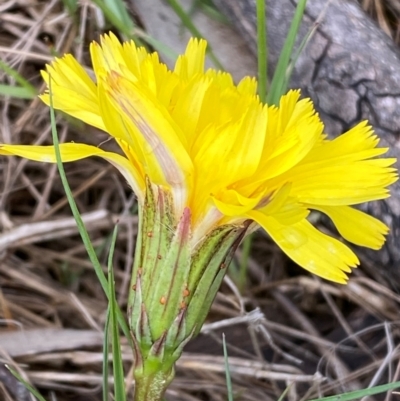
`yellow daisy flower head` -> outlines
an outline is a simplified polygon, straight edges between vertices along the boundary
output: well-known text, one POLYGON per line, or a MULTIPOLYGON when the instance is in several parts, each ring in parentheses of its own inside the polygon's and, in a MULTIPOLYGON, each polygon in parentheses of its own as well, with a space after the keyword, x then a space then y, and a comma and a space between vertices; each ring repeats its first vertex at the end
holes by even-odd
MULTIPOLYGON (((352 207, 363 202, 386 198, 389 194, 387 187, 397 179, 393 158, 376 158, 388 150, 377 146, 379 140, 365 121, 333 140, 326 139, 324 128, 309 99, 300 99, 300 91, 290 91, 282 97, 278 107, 262 104, 256 93, 256 80, 246 77, 236 86, 230 74, 204 68, 206 45, 204 40, 191 39, 184 54, 177 59, 174 70, 169 70, 159 59, 157 53, 149 53, 132 42, 120 43, 113 34, 102 36, 100 43, 92 42, 90 50, 95 78, 91 77, 71 54, 54 61, 42 75, 47 84, 51 83, 53 104, 55 108, 109 133, 121 147, 121 154, 104 151, 98 147, 75 143, 62 144, 60 148, 64 163, 95 155, 106 159, 120 170, 135 192, 142 206, 146 200, 146 178, 152 186, 168 192, 171 198, 172 220, 175 227, 186 212, 190 214, 190 247, 194 251, 215 228, 230 225, 239 227, 249 220, 261 226, 290 258, 309 271, 327 279, 342 283, 346 282, 348 272, 359 263, 355 254, 342 242, 319 231, 306 219, 312 209, 322 212, 331 218, 343 238, 357 245, 378 249, 382 246, 388 229, 382 222, 352 207)), ((55 162, 54 147, 14 146, 3 144, 0 148, 1 155, 16 155, 44 162, 55 162)), ((40 97, 47 104, 51 103, 48 91, 40 97)))

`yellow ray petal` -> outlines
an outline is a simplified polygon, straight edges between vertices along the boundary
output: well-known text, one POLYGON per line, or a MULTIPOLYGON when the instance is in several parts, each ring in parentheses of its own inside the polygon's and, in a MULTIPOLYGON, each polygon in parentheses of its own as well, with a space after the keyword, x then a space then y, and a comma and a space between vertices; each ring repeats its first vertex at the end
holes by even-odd
POLYGON ((123 49, 122 45, 114 34, 110 32, 110 34, 101 36, 100 44, 94 41, 90 44, 90 52, 94 70, 97 76, 102 72, 116 71, 119 72, 121 71, 121 66, 126 65, 125 60, 123 56, 123 49))
POLYGON ((260 202, 263 196, 263 192, 254 197, 248 198, 241 195, 236 191, 231 189, 232 190, 220 191, 222 192, 219 198, 212 195, 211 197, 219 211, 226 216, 243 216, 250 210, 254 209, 260 202))
POLYGON ((346 133, 332 141, 326 140, 317 144, 300 163, 279 177, 269 182, 272 187, 281 181, 290 180, 293 184, 293 192, 302 202, 315 204, 332 205, 350 205, 378 199, 386 198, 389 194, 386 187, 397 180, 397 174, 395 168, 389 167, 397 161, 392 158, 371 159, 386 152, 386 148, 376 148, 378 141, 371 128, 363 122, 346 133))
POLYGON ((389 191, 385 188, 397 180, 397 173, 395 169, 390 167, 395 161, 395 159, 375 159, 373 160, 364 160, 345 165, 338 165, 329 161, 324 161, 296 167, 290 172, 286 174, 285 179, 289 179, 293 183, 292 190, 301 202, 319 205, 353 205, 372 200, 383 199, 389 196, 389 191))
MULTIPOLYGON (((192 176, 192 163, 181 140, 184 135, 165 109, 157 100, 152 93, 141 86, 134 84, 116 73, 112 73, 107 76, 107 94, 115 112, 116 110, 126 127, 125 139, 136 151, 135 147, 140 146, 140 150, 144 157, 146 162, 144 169, 153 183, 173 187, 189 186, 192 176), (131 140, 127 139, 128 134, 132 136, 131 140)), ((104 114, 109 111, 103 109, 104 114)))
POLYGON ((136 47, 135 43, 131 39, 131 41, 123 43, 123 52, 122 54, 125 60, 125 62, 131 73, 139 78, 141 77, 141 66, 143 61, 148 57, 148 53, 144 47, 136 47))
POLYGON ((245 95, 256 95, 257 91, 257 82, 255 78, 253 77, 244 77, 239 83, 237 87, 238 91, 242 94, 245 95))
POLYGON ((167 66, 161 63, 150 62, 149 59, 143 63, 142 74, 147 81, 144 82, 149 82, 151 76, 153 78, 153 82, 147 84, 148 87, 157 98, 161 105, 162 105, 167 109, 171 107, 171 103, 175 104, 172 99, 173 95, 176 93, 177 89, 176 89, 179 84, 179 80, 177 76, 167 69, 167 66), (150 66, 148 70, 152 69, 148 74, 145 67, 150 66))
POLYGON ((258 101, 253 97, 253 101, 248 103, 249 107, 241 116, 240 120, 232 124, 227 124, 222 127, 211 125, 200 134, 193 149, 193 159, 197 170, 199 171, 200 181, 204 187, 204 191, 211 193, 215 193, 242 179, 250 179, 259 166, 265 137, 265 132, 267 121, 267 115, 266 111, 258 101), (223 168, 216 170, 216 162, 223 168))
MULTIPOLYGON (((52 99, 54 108, 62 111, 88 124, 103 130, 105 129, 100 113, 98 103, 97 90, 96 86, 85 70, 72 55, 66 55, 60 59, 56 59, 51 65, 47 65, 47 71, 42 71, 43 78, 49 87, 49 81, 51 76, 52 99)), ((50 105, 50 100, 48 91, 39 97, 48 105, 50 105)))
POLYGON ((188 44, 184 55, 179 56, 176 62, 174 72, 179 75, 183 79, 190 79, 194 75, 199 74, 204 72, 205 54, 207 43, 205 40, 201 39, 191 38, 188 44))
POLYGON ((142 140, 132 132, 136 128, 131 126, 133 122, 127 121, 125 116, 121 112, 120 108, 116 107, 115 103, 109 95, 110 89, 102 77, 99 82, 99 105, 104 123, 108 133, 119 142, 121 141, 133 150, 142 164, 145 164, 145 158, 143 154, 142 140))
MULTIPOLYGON (((343 166, 351 164, 355 162, 366 161, 381 155, 387 152, 389 148, 367 148, 365 143, 360 142, 360 149, 356 150, 351 150, 353 143, 358 143, 355 141, 338 141, 335 140, 331 141, 325 141, 319 145, 315 146, 303 160, 299 164, 297 168, 301 169, 312 168, 319 168, 328 165, 343 166)), ((366 142, 372 142, 371 138, 367 138, 366 142)), ((349 139, 353 138, 347 137, 349 139)))
POLYGON ((268 216, 259 211, 252 211, 248 213, 248 217, 254 220, 264 228, 272 238, 287 255, 298 264, 310 272, 329 280, 345 284, 348 278, 346 274, 359 264, 357 257, 349 248, 337 240, 322 233, 310 224, 307 220, 303 220, 291 225, 284 225, 279 223, 274 217, 268 216))
POLYGON ((290 91, 287 95, 283 96, 279 108, 271 107, 268 110, 268 123, 263 153, 261 158, 262 162, 257 173, 253 176, 252 180, 253 184, 261 182, 278 176, 289 170, 307 156, 314 146, 322 140, 323 127, 322 123, 316 114, 311 102, 308 98, 298 101, 299 91, 290 91))
MULTIPOLYGON (((143 194, 145 187, 144 178, 140 175, 128 159, 116 153, 111 152, 107 152, 97 147, 89 145, 76 143, 64 143, 60 145, 61 158, 63 162, 71 162, 93 156, 98 156, 108 161, 118 169, 130 185, 139 198, 143 199, 143 194)), ((56 159, 54 146, 13 145, 0 144, 0 155, 5 155, 9 156, 13 155, 40 162, 51 163, 56 163, 56 159)))
POLYGON ((260 204, 257 208, 258 211, 268 216, 273 216, 281 225, 291 225, 307 218, 309 212, 306 207, 298 202, 297 199, 290 196, 291 188, 291 184, 287 183, 281 188, 262 201, 265 205, 260 204))
POLYGON ((311 205, 309 206, 324 213, 331 219, 341 235, 347 240, 357 245, 366 247, 377 250, 381 248, 385 240, 385 236, 389 230, 387 226, 375 218, 363 212, 348 206, 322 206, 316 207, 311 205))
MULTIPOLYGON (((228 90, 232 90, 237 91, 237 87, 235 85, 231 74, 221 71, 212 69, 208 69, 204 74, 207 78, 209 78, 218 86, 221 91, 228 90)), ((242 93, 241 91, 238 92, 242 93)))
MULTIPOLYGON (((187 138, 188 148, 189 148, 197 133, 198 126, 201 121, 201 116, 203 112, 205 100, 208 100, 208 92, 214 88, 210 88, 211 82, 209 79, 201 78, 203 79, 193 79, 179 91, 179 96, 176 96, 176 101, 172 110, 171 113, 172 118, 177 122, 187 138)), ((208 115, 203 117, 209 117, 208 115)))
POLYGON ((334 163, 338 163, 345 164, 357 160, 363 160, 377 156, 386 153, 387 148, 376 148, 379 142, 379 138, 374 133, 372 127, 368 125, 366 121, 360 123, 345 133, 332 140, 327 140, 314 148, 301 163, 305 164, 312 162, 317 163, 315 162, 330 160, 334 163))

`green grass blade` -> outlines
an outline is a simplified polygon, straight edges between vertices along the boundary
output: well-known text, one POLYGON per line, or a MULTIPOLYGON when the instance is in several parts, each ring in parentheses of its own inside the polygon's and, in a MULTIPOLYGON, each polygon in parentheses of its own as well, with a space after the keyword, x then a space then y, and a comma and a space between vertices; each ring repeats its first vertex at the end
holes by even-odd
POLYGON ((113 234, 108 261, 108 281, 110 298, 109 301, 110 321, 111 329, 111 339, 113 359, 114 390, 115 399, 119 401, 126 401, 126 397, 124 375, 120 341, 119 332, 119 327, 117 313, 118 307, 115 295, 114 277, 113 270, 113 257, 117 233, 117 227, 115 227, 113 234))
POLYGON ((12 368, 8 365, 5 365, 6 367, 15 378, 24 385, 25 388, 35 397, 40 401, 46 401, 45 398, 40 395, 38 391, 20 376, 19 373, 12 368))
POLYGON ((266 9, 265 0, 257 0, 256 6, 257 12, 257 49, 258 71, 258 91, 261 101, 264 102, 266 101, 267 89, 267 63, 268 59, 267 44, 266 17, 266 9))
POLYGON ((292 57, 292 58, 287 69, 287 72, 283 86, 284 88, 288 88, 289 81, 296 63, 300 55, 316 31, 319 25, 318 23, 314 23, 314 25, 303 39, 299 47, 296 51, 292 57))
POLYGON ((147 34, 144 31, 140 36, 140 38, 148 44, 155 50, 159 53, 162 54, 169 59, 173 61, 175 61, 177 58, 179 54, 169 47, 160 41, 147 34))
POLYGON ((212 19, 221 23, 229 25, 229 21, 227 17, 222 13, 218 10, 216 8, 212 2, 200 1, 196 4, 196 8, 200 9, 203 13, 212 19))
MULTIPOLYGON (((108 286, 108 283, 89 237, 88 233, 85 227, 73 196, 66 176, 64 167, 62 162, 55 120, 55 112, 53 107, 53 103, 51 87, 51 75, 49 81, 50 107, 50 116, 53 140, 58 169, 64 190, 70 206, 73 215, 77 224, 80 235, 88 254, 90 260, 94 268, 97 277, 109 301, 110 297, 108 286)), ((118 320, 125 335, 130 344, 132 342, 128 326, 121 311, 117 305, 117 309, 118 320)))
POLYGON ((108 9, 115 17, 119 22, 119 24, 123 24, 130 32, 132 35, 132 31, 135 25, 130 17, 129 13, 127 11, 125 2, 121 0, 103 0, 104 3, 108 9))
POLYGON ((18 85, 10 85, 0 84, 0 95, 8 96, 16 98, 27 99, 31 100, 37 96, 36 88, 32 85, 26 80, 14 69, 9 66, 4 62, 0 59, 0 69, 4 71, 15 80, 18 85))
MULTIPOLYGON (((192 35, 198 38, 203 38, 203 36, 197 28, 193 23, 189 15, 185 11, 177 0, 167 0, 168 3, 178 16, 181 20, 184 25, 190 31, 192 35)), ((219 69, 224 70, 222 64, 214 53, 209 43, 207 47, 207 52, 212 60, 219 69)))
POLYGON ((131 19, 124 3, 122 0, 92 0, 92 2, 98 6, 104 14, 105 18, 116 28, 123 34, 127 37, 133 39, 137 44, 141 44, 139 40, 133 35, 135 25, 132 19, 131 19))
POLYGON ((103 383, 102 387, 103 397, 103 401, 109 401, 109 357, 108 359, 109 351, 109 340, 110 318, 110 302, 108 305, 107 311, 104 331, 103 348, 103 366, 102 373, 103 383))
POLYGON ((228 401, 233 401, 233 393, 232 384, 231 380, 229 367, 228 354, 226 344, 225 336, 223 333, 222 336, 223 347, 224 357, 225 367, 226 381, 226 385, 228 393, 228 401))
POLYGON ((78 9, 78 0, 62 0, 62 1, 68 12, 71 17, 73 17, 75 16, 78 9))
POLYGON ((1 60, 0 61, 0 69, 4 71, 10 76, 21 86, 26 89, 26 91, 31 93, 33 97, 37 95, 37 91, 35 87, 32 85, 24 78, 14 69, 1 60))
POLYGON ((197 28, 192 21, 189 14, 185 12, 180 3, 176 0, 167 0, 168 3, 177 15, 181 20, 184 25, 192 34, 194 36, 199 38, 203 37, 199 30, 197 28))
POLYGON ((143 46, 145 42, 150 45, 155 50, 174 62, 178 56, 178 54, 170 48, 160 41, 159 41, 137 27, 127 11, 125 4, 122 0, 92 0, 94 4, 95 4, 100 8, 108 22, 129 39, 133 39, 138 46, 143 46))
POLYGON ((381 393, 395 389, 400 387, 400 381, 395 382, 370 388, 364 389, 338 395, 315 399, 309 401, 349 401, 357 399, 361 399, 364 397, 375 395, 381 393))
POLYGON ((285 389, 280 396, 277 401, 283 401, 286 395, 291 387, 291 384, 289 384, 285 389))
POLYGON ((19 86, 15 86, 0 84, 0 95, 13 97, 14 98, 28 99, 30 100, 34 99, 37 95, 36 93, 31 93, 33 92, 29 89, 25 87, 19 86))
POLYGON ((282 94, 286 91, 285 82, 287 83, 290 77, 287 76, 288 72, 288 68, 296 38, 304 12, 306 6, 307 0, 299 0, 289 31, 280 55, 268 93, 267 99, 267 103, 278 105, 282 94))

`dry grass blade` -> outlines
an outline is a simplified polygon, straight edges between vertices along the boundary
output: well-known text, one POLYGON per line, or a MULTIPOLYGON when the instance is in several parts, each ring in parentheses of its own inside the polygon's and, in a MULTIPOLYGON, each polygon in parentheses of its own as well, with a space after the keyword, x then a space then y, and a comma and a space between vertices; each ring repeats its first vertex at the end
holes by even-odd
POLYGON ((12 357, 18 357, 30 355, 35 355, 40 353, 57 352, 60 350, 73 350, 78 348, 102 346, 102 333, 94 331, 86 330, 59 329, 55 328, 49 329, 44 328, 29 330, 4 332, 0 333, 0 347, 12 357))
POLYGON ((396 0, 359 0, 360 3, 364 10, 375 20, 385 33, 389 35, 395 42, 395 43, 400 44, 400 26, 399 22, 400 18, 400 3, 396 0))
MULTIPOLYGON (((24 224, 10 230, 3 232, 0 236, 0 251, 10 248, 18 247, 24 245, 46 241, 54 238, 61 240, 61 238, 76 235, 78 232, 75 221, 72 217, 58 220, 47 221, 43 221, 35 223, 30 223, 24 224)), ((82 218, 89 231, 94 228, 99 229, 109 228, 112 227, 112 223, 109 213, 105 210, 98 210, 89 213, 83 214, 82 218)))

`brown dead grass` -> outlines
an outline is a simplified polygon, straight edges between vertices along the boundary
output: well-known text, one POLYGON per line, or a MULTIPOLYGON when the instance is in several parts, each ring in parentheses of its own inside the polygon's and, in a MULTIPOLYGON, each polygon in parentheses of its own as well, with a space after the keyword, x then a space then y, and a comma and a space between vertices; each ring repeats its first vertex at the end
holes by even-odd
MULTIPOLYGON (((240 292, 232 280, 227 279, 213 306, 209 321, 200 336, 190 344, 177 366, 177 377, 166 394, 169 400, 226 400, 225 370, 222 355, 221 333, 225 333, 230 357, 230 368, 237 400, 276 400, 288 386, 287 399, 293 401, 358 389, 399 379, 399 317, 400 295, 371 279, 359 268, 348 286, 337 286, 310 276, 289 262, 261 233, 254 238, 246 283, 240 292)), ((15 368, 50 400, 101 400, 102 331, 105 317, 106 302, 78 235, 55 167, 13 158, 1 159, 0 238, 0 400, 27 401, 32 398, 4 367, 7 363, 15 368)), ((94 6, 85 1, 75 21, 64 12, 60 1, 8 0, 0 3, 0 57, 39 89, 43 89, 40 71, 54 55, 72 51, 83 64, 89 65, 88 44, 102 33, 94 6)), ((134 212, 135 198, 120 176, 108 166, 95 158, 66 166, 71 186, 101 260, 105 264, 111 231, 117 219, 120 226, 115 261, 118 297, 121 307, 125 307, 137 222, 134 212)), ((38 99, 30 101, 1 97, 0 102, 1 143, 50 144, 49 111, 38 99)), ((58 116, 60 140, 81 141, 116 149, 104 133, 58 116)), ((399 40, 399 10, 396 0, 381 1, 365 0, 363 5, 395 40, 399 40)), ((134 387, 129 373, 132 366, 132 354, 123 341, 128 388, 134 387)), ((0 83, 11 83, 10 79, 0 71, 0 83)))
POLYGON ((394 40, 395 43, 400 44, 400 2, 397 0, 358 0, 361 5, 366 12, 375 20, 383 31, 394 40))

